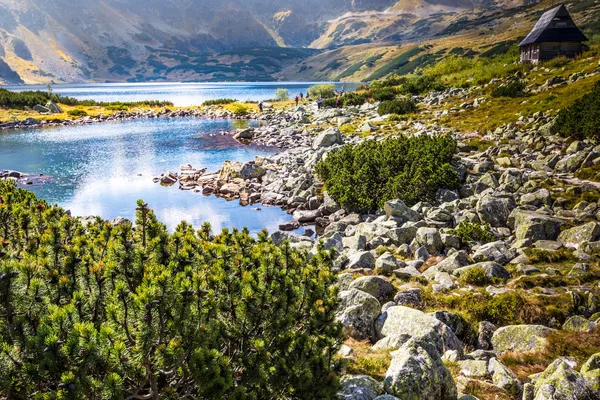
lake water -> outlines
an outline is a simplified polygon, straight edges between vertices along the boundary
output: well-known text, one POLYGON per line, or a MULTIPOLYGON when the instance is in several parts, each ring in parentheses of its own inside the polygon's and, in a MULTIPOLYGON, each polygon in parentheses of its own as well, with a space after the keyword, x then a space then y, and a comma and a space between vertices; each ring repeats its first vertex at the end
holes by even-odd
POLYGON ((0 169, 10 169, 32 174, 45 174, 53 177, 55 181, 41 186, 26 187, 51 203, 57 203, 77 216, 98 215, 108 220, 120 216, 134 220, 136 200, 143 199, 155 210, 158 218, 172 230, 183 219, 198 227, 205 221, 211 222, 214 230, 246 226, 254 233, 266 228, 274 232, 279 224, 290 220, 290 216, 278 208, 261 207, 259 212, 255 206, 241 207, 238 201, 230 201, 178 189, 178 185, 164 187, 152 182, 152 178, 168 170, 179 171, 180 164, 189 163, 198 168, 208 168, 209 172, 219 170, 224 160, 248 161, 259 155, 273 154, 271 149, 242 145, 221 132, 232 128, 233 121, 187 118, 169 119, 164 118, 88 125, 0 132, 0 169))
MULTIPOLYGON (((306 94, 309 87, 317 83, 311 82, 269 82, 267 83, 137 83, 115 84, 85 84, 79 85, 69 84, 53 85, 53 92, 62 95, 82 99, 92 99, 98 101, 131 101, 152 100, 171 101, 177 106, 199 105, 208 100, 222 98, 230 98, 242 101, 250 100, 255 101, 273 99, 277 88, 283 88, 289 91, 291 97, 301 92, 306 94)), ((13 91, 36 90, 46 91, 46 85, 21 85, 19 86, 7 86, 6 88, 13 91)), ((335 83, 338 89, 344 88, 348 91, 353 91, 361 84, 355 83, 335 83)))

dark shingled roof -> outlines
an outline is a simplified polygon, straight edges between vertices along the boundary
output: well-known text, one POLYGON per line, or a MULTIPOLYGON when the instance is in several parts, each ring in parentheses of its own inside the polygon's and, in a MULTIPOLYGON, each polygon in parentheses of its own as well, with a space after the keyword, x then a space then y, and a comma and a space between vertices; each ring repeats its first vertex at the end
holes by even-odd
POLYGON ((582 42, 588 40, 586 36, 579 30, 572 20, 570 15, 563 4, 544 13, 533 29, 529 34, 518 46, 523 46, 535 43, 552 42, 582 42), (554 20, 559 19, 563 22, 567 22, 567 27, 555 27, 554 20))

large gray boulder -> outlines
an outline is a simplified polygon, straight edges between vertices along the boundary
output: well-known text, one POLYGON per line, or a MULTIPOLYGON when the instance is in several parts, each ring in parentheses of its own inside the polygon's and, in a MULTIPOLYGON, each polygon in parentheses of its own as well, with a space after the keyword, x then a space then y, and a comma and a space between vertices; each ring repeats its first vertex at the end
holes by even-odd
POLYGON ((391 335, 400 335, 405 334, 414 337, 426 337, 433 341, 439 353, 442 354, 448 350, 458 350, 462 355, 462 345, 452 330, 446 325, 433 316, 424 313, 418 310, 403 306, 394 306, 387 309, 380 317, 376 326, 376 333, 378 337, 385 337, 391 335))
POLYGON ((500 328, 494 332, 491 341, 495 352, 499 355, 509 351, 520 352, 534 351, 543 349, 546 344, 546 338, 556 330, 540 325, 512 325, 500 328))
POLYGON ((476 250, 472 257, 473 261, 479 262, 492 261, 504 265, 511 261, 515 256, 516 258, 516 253, 508 244, 503 241, 497 241, 482 245, 476 250))
POLYGON ((535 381, 534 386, 533 400, 591 400, 600 398, 600 391, 591 387, 586 379, 574 369, 566 360, 559 358, 547 367, 535 381))
POLYGON ((383 302, 393 297, 395 290, 394 286, 384 277, 376 276, 363 276, 354 280, 350 285, 350 289, 357 289, 367 293, 375 297, 378 301, 383 302))
POLYGON ((405 205, 405 203, 398 199, 385 202, 384 206, 384 210, 387 217, 394 217, 402 222, 408 222, 406 221, 416 222, 422 219, 422 216, 416 211, 405 205))
POLYGON ((437 349, 425 338, 412 338, 399 349, 392 353, 392 360, 383 383, 386 391, 402 399, 437 400, 457 400, 457 390, 452 375, 443 363, 437 349))
POLYGON ((505 390, 513 396, 517 397, 516 396, 520 395, 522 391, 522 387, 518 379, 515 375, 511 370, 501 363, 495 358, 491 358, 488 364, 488 371, 491 376, 492 382, 497 386, 505 390))
POLYGON ((545 240, 556 240, 560 233, 560 229, 564 222, 561 220, 542 213, 519 209, 515 209, 511 214, 508 221, 508 226, 515 230, 515 236, 517 240, 531 239, 532 241, 545 240))
POLYGON ((491 279, 494 278, 498 278, 506 280, 511 278, 511 274, 503 267, 499 264, 492 261, 488 261, 470 265, 457 269, 452 274, 459 277, 466 273, 470 270, 474 268, 482 268, 485 273, 487 278, 491 279))
POLYGON ((476 207, 476 211, 481 221, 489 224, 493 227, 506 227, 509 216, 512 211, 516 206, 515 200, 511 197, 505 197, 486 195, 481 198, 477 203, 476 207))
POLYGON ((360 290, 351 288, 340 292, 338 296, 339 300, 338 310, 335 318, 343 324, 345 333, 349 336, 357 340, 367 340, 373 338, 374 328, 374 321, 380 313, 381 308, 381 304, 376 298, 369 294, 360 290))
POLYGON ((441 235, 436 228, 421 227, 417 231, 415 239, 418 245, 423 247, 427 250, 429 254, 434 256, 439 254, 443 248, 443 243, 441 239, 441 235))
POLYGON ((580 246, 586 243, 597 241, 600 237, 600 224, 596 222, 591 222, 584 225, 578 226, 564 231, 559 235, 558 239, 564 246, 579 249, 580 246))
POLYGON ((326 130, 318 135, 313 142, 313 148, 316 149, 324 147, 328 147, 332 146, 336 144, 343 144, 343 141, 341 133, 339 129, 334 127, 326 130))
POLYGON ((360 251, 362 252, 357 252, 350 255, 348 260, 347 269, 367 268, 371 269, 375 267, 375 258, 371 252, 367 251, 360 251))
POLYGON ((373 400, 379 396, 383 391, 382 384, 371 377, 366 375, 343 375, 340 381, 340 389, 337 394, 339 400, 373 400))

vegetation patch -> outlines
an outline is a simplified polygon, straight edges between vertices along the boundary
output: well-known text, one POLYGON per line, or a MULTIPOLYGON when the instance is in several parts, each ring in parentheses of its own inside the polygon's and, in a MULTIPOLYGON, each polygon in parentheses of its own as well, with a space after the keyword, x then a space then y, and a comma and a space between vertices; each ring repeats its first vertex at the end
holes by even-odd
POLYGON ((348 361, 348 365, 346 367, 346 373, 351 374, 362 374, 370 376, 380 381, 384 379, 392 358, 390 354, 392 350, 373 350, 372 346, 367 342, 359 342, 351 339, 346 342, 346 344, 353 349, 352 358, 348 361))
POLYGON ((205 106, 222 105, 235 103, 237 101, 234 99, 223 98, 221 99, 216 99, 204 101, 203 104, 205 106))
POLYGON ((487 224, 480 224, 464 221, 459 223, 456 228, 449 231, 449 233, 458 236, 463 244, 470 245, 477 243, 482 244, 490 243, 496 239, 491 232, 491 227, 487 224))
POLYGON ((328 98, 335 97, 336 92, 336 88, 334 84, 320 84, 311 86, 308 90, 308 94, 311 98, 316 99, 321 98, 325 99, 328 98))
POLYGON ((411 99, 407 98, 402 98, 404 99, 384 101, 379 105, 378 110, 378 114, 382 116, 383 115, 396 114, 400 115, 413 113, 417 111, 417 106, 415 102, 411 99))
POLYGON ((591 92, 585 95, 576 101, 570 106, 560 111, 553 128, 558 133, 563 136, 580 139, 587 138, 597 140, 600 138, 600 82, 596 82, 591 92))
POLYGON ((75 109, 67 111, 67 114, 71 116, 80 117, 86 116, 89 114, 84 110, 78 109, 75 109))
POLYGON ((317 164, 316 172, 325 183, 328 193, 343 207, 350 210, 376 210, 382 208, 385 202, 398 197, 411 206, 420 201, 435 202, 435 194, 439 188, 456 189, 460 183, 459 176, 450 163, 456 150, 456 141, 449 135, 431 137, 423 135, 417 137, 401 137, 379 141, 367 141, 356 146, 348 145, 328 155, 326 159, 317 164))
POLYGON ((329 255, 321 252, 310 260, 286 244, 277 248, 264 232, 253 238, 247 230, 225 230, 214 236, 208 223, 198 231, 184 221, 171 234, 142 201, 138 202, 135 222, 113 226, 99 218, 86 226, 60 208, 37 199, 33 193, 18 188, 4 180, 0 185, 0 343, 0 390, 6 398, 119 399, 141 397, 166 399, 183 397, 233 399, 314 398, 334 398, 338 387, 339 362, 335 356, 342 342, 341 326, 333 319, 338 295, 331 287, 335 282, 329 255))
POLYGON ((524 95, 525 86, 524 82, 519 80, 513 81, 499 86, 492 91, 492 97, 510 97, 512 98, 521 97, 524 95))

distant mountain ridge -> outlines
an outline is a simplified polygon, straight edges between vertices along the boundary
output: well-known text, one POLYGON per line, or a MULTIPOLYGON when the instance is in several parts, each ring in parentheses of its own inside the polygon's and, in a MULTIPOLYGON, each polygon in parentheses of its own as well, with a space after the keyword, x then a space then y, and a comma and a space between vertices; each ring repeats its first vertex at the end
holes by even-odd
POLYGON ((207 0, 0 0, 0 82, 14 83, 172 80, 271 80, 278 72, 314 54, 316 50, 363 43, 409 40, 434 34, 444 26, 443 16, 471 10, 486 4, 523 3, 521 0, 439 0, 207 0))

